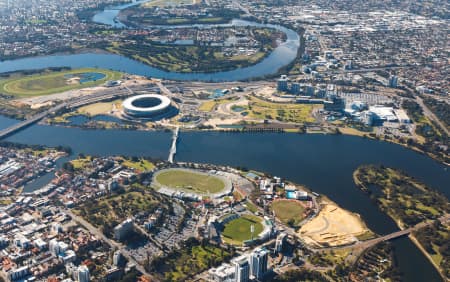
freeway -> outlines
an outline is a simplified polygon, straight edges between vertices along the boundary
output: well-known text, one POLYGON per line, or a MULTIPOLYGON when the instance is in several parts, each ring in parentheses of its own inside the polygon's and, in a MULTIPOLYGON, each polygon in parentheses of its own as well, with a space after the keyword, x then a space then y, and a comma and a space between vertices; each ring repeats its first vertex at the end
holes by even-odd
POLYGON ((43 112, 35 115, 34 116, 23 121, 17 124, 11 126, 7 128, 0 131, 0 139, 2 139, 10 135, 15 133, 20 130, 29 126, 39 121, 44 118, 48 115, 52 113, 57 112, 67 106, 67 104, 66 103, 62 103, 43 112))
POLYGON ((81 217, 74 214, 69 210, 64 209, 62 211, 72 217, 72 219, 76 221, 91 233, 101 239, 108 244, 111 248, 120 250, 122 254, 127 260, 136 265, 136 269, 145 275, 151 278, 151 281, 159 281, 155 277, 148 273, 142 265, 140 265, 126 249, 123 245, 108 238, 99 230, 81 217))
POLYGON ((418 96, 416 96, 416 100, 417 102, 421 107, 425 116, 436 122, 447 135, 447 136, 449 135, 449 131, 447 128, 437 116, 425 105, 422 98, 418 96))
POLYGON ((111 91, 111 90, 104 91, 81 97, 72 99, 65 102, 59 104, 41 113, 39 113, 19 123, 13 125, 7 128, 0 131, 0 139, 5 138, 35 123, 41 120, 49 115, 56 113, 63 109, 72 109, 83 106, 89 104, 99 102, 105 100, 132 95, 134 92, 126 86, 124 89, 115 90, 111 91))

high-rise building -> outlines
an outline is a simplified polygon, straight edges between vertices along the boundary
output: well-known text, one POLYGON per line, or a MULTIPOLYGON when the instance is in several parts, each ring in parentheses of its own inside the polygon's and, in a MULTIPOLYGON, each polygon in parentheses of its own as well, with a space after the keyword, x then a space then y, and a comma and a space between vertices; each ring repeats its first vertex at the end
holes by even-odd
POLYGON ((279 234, 276 240, 275 248, 276 252, 280 253, 281 252, 282 252, 285 239, 286 239, 287 234, 283 232, 284 233, 279 234))
POLYGON ((278 79, 277 84, 277 90, 280 91, 287 91, 288 89, 288 82, 289 80, 287 76, 285 75, 283 75, 278 79))
POLYGON ((249 281, 250 273, 250 267, 248 258, 246 255, 242 255, 232 260, 232 263, 235 267, 235 281, 238 282, 245 282, 249 281))
POLYGON ((77 270, 77 278, 78 282, 88 282, 90 281, 89 270, 86 265, 80 265, 77 270))
POLYGON ((294 94, 299 94, 300 92, 300 84, 298 83, 292 83, 291 86, 291 93, 294 94))
POLYGON ((389 78, 389 87, 393 88, 397 88, 398 84, 398 77, 394 75, 391 75, 389 78))
POLYGON ((133 231, 134 225, 133 227, 133 222, 131 219, 127 219, 118 225, 114 228, 114 238, 119 241, 123 240, 129 233, 133 231))
POLYGON ((251 274, 255 279, 262 280, 262 279, 267 272, 268 264, 268 251, 264 248, 258 248, 253 251, 250 256, 251 270, 251 274))

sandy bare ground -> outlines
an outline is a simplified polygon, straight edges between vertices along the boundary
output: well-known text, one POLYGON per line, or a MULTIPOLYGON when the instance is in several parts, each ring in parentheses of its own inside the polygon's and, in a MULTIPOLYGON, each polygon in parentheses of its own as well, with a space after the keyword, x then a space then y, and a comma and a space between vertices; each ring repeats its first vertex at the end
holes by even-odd
POLYGON ((228 118, 224 119, 218 118, 211 118, 213 119, 209 119, 206 123, 205 121, 205 125, 210 125, 215 127, 218 125, 228 125, 235 124, 243 120, 242 118, 228 118))
POLYGON ((358 215, 345 210, 333 203, 325 203, 319 214, 315 218, 308 222, 300 228, 298 235, 308 243, 317 246, 337 246, 349 244, 356 242, 357 240, 356 236, 361 235, 369 231, 369 230, 358 215))

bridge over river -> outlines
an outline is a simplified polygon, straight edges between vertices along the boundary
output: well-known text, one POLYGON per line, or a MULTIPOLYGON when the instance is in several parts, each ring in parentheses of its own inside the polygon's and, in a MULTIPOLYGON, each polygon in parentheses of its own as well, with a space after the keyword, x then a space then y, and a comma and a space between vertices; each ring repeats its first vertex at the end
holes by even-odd
POLYGON ((112 92, 110 89, 93 94, 75 98, 59 104, 43 112, 37 114, 25 120, 0 131, 0 140, 5 138, 35 123, 52 114, 55 114, 64 109, 73 109, 89 104, 111 99, 132 95, 134 93, 130 88, 125 87, 120 89, 114 89, 112 92))

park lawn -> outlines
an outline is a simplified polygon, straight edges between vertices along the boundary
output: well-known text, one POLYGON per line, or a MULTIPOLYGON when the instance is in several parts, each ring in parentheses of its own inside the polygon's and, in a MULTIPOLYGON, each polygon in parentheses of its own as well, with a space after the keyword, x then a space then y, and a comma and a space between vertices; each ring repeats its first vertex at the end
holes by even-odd
POLYGON ((172 170, 163 171, 156 176, 156 181, 165 186, 173 188, 180 188, 187 191, 205 194, 208 193, 216 193, 221 191, 225 188, 225 184, 220 178, 203 173, 187 171, 183 170, 171 169, 172 170))
POLYGON ((299 104, 283 103, 275 103, 262 100, 255 97, 248 96, 250 106, 247 106, 249 113, 248 117, 263 120, 261 119, 277 120, 285 122, 303 123, 306 122, 314 122, 315 119, 312 116, 312 112, 314 109, 324 107, 321 105, 299 104))
POLYGON ((139 192, 127 192, 127 193, 97 200, 95 204, 92 205, 88 204, 83 204, 75 209, 76 213, 83 216, 89 222, 97 226, 102 226, 103 224, 112 220, 120 222, 131 216, 132 216, 139 212, 151 210, 158 205, 158 201, 155 200, 152 195, 139 192))
POLYGON ((134 162, 130 160, 126 160, 121 164, 129 168, 133 168, 141 172, 146 171, 150 171, 154 169, 155 167, 155 165, 151 162, 147 160, 143 159, 138 160, 140 161, 134 162))
POLYGON ((254 213, 258 212, 258 208, 251 202, 250 201, 246 201, 245 205, 247 209, 248 210, 253 213, 254 213))
POLYGON ((202 245, 185 248, 182 248, 173 255, 165 259, 163 264, 157 272, 160 274, 164 275, 164 281, 188 281, 188 278, 209 268, 212 266, 220 264, 225 259, 230 257, 230 253, 221 248, 210 245, 202 245))
POLYGON ((91 68, 84 68, 82 69, 76 69, 67 71, 53 72, 48 72, 35 75, 10 78, 11 79, 0 80, 0 91, 4 92, 4 93, 18 97, 30 97, 46 95, 68 91, 69 90, 78 89, 100 85, 109 80, 116 80, 120 78, 122 74, 115 71, 91 68), (105 74, 104 78, 93 81, 82 83, 75 82, 71 83, 63 76, 70 74, 76 75, 77 74, 86 73, 89 72, 93 72, 105 74))
POLYGON ((305 207, 301 203, 297 201, 287 200, 280 200, 272 202, 271 209, 276 212, 275 214, 283 223, 293 225, 291 226, 296 226, 304 219, 304 215, 305 207))
POLYGON ((223 18, 221 17, 212 17, 208 18, 202 18, 198 20, 199 22, 206 23, 211 23, 222 22, 223 20, 223 18))
POLYGON ((122 100, 114 100, 116 101, 108 102, 101 102, 87 105, 79 108, 78 111, 79 113, 88 115, 93 116, 102 114, 106 114, 112 111, 115 104, 116 108, 121 105, 122 100))
POLYGON ((222 234, 225 238, 237 242, 241 243, 252 238, 251 231, 251 225, 254 225, 254 239, 262 232, 264 227, 261 222, 261 218, 251 215, 244 215, 239 218, 233 220, 226 225, 224 230, 222 234))
POLYGON ((80 158, 72 160, 71 162, 75 170, 80 169, 84 167, 91 162, 91 158, 89 157, 85 157, 87 158, 80 158))
POLYGON ((180 24, 188 22, 190 20, 183 18, 171 18, 173 19, 168 19, 167 22, 169 24, 180 24))
POLYGON ((199 110, 205 112, 210 112, 214 110, 217 106, 221 104, 225 104, 233 101, 233 99, 231 98, 226 98, 224 99, 217 99, 211 100, 204 102, 200 105, 199 110))

